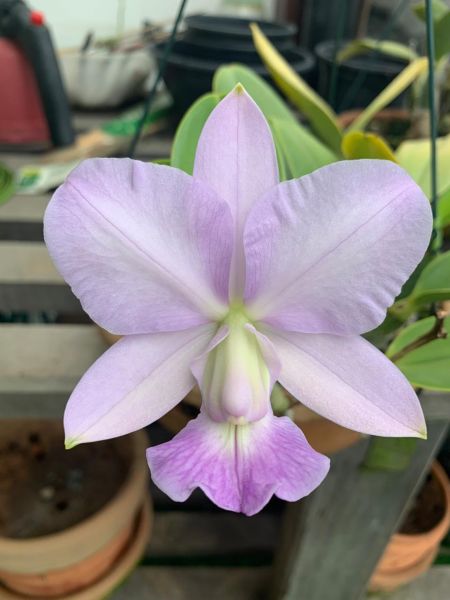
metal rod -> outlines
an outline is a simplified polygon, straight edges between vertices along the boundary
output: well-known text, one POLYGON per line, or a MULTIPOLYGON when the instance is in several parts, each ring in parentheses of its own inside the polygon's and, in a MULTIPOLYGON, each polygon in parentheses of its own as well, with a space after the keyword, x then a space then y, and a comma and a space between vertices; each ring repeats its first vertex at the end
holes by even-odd
POLYGON ((151 106, 156 95, 158 85, 164 74, 168 58, 169 58, 178 30, 178 28, 183 16, 187 0, 181 0, 177 15, 169 38, 164 48, 164 51, 161 59, 157 76, 149 93, 144 103, 142 116, 133 136, 129 147, 128 156, 133 159, 135 153, 137 144, 139 140, 149 112, 151 106))
POLYGON ((434 222, 431 250, 438 251, 434 243, 437 238, 436 224, 437 208, 437 150, 436 146, 437 130, 435 86, 435 53, 434 32, 433 9, 432 0, 426 0, 426 21, 427 43, 427 52, 429 64, 428 77, 428 99, 430 119, 430 131, 431 151, 430 155, 431 179, 431 204, 434 222))
MULTIPOLYGON (((407 7, 409 7, 409 0, 399 0, 399 2, 392 12, 388 21, 379 33, 377 37, 377 42, 379 43, 383 41, 388 37, 395 26, 400 19, 407 7)), ((368 71, 361 71, 352 83, 344 96, 336 110, 339 114, 347 102, 355 98, 358 93, 363 86, 368 76, 368 71)), ((377 57, 376 53, 373 53, 368 59, 368 64, 374 64, 377 57)))

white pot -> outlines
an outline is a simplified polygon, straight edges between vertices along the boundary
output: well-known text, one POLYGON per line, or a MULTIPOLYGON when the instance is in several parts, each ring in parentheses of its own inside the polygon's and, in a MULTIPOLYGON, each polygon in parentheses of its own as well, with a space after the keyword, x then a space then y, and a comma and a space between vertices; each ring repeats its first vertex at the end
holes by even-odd
POLYGON ((67 93, 71 104, 86 108, 111 108, 119 106, 127 100, 143 94, 147 81, 156 75, 155 63, 147 47, 133 50, 109 52, 103 49, 82 52, 78 49, 62 51, 60 55, 60 62, 67 93))

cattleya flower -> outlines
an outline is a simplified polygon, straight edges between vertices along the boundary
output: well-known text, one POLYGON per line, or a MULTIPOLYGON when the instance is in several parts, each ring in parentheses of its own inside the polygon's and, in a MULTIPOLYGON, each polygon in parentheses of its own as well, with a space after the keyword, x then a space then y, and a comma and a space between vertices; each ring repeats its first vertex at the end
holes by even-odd
POLYGON ((269 127, 258 107, 239 84, 213 111, 203 129, 197 148, 193 177, 175 168, 125 159, 95 159, 83 161, 56 192, 45 214, 45 240, 54 262, 91 318, 107 330, 125 336, 94 363, 74 390, 65 412, 66 447, 126 434, 150 424, 175 406, 197 382, 203 397, 200 414, 169 442, 148 449, 147 457, 154 482, 175 501, 184 501, 197 486, 220 507, 253 515, 274 495, 295 502, 315 489, 327 474, 330 460, 312 449, 298 427, 287 417, 274 417, 269 396, 276 380, 307 407, 345 427, 380 436, 425 436, 425 423, 418 399, 404 375, 379 351, 359 335, 380 325, 389 306, 426 251, 433 223, 429 203, 413 180, 397 164, 379 160, 341 161, 298 179, 279 183, 276 155, 269 127))

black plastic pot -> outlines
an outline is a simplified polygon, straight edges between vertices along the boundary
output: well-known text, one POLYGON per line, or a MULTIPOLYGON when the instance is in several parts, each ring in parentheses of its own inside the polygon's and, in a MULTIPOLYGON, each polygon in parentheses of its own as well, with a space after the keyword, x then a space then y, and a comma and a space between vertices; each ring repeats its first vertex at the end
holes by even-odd
MULTIPOLYGON (((206 40, 207 39, 214 42, 219 36, 221 40, 246 42, 252 45, 252 37, 249 25, 252 21, 248 19, 222 16, 200 15, 192 15, 185 18, 185 24, 187 28, 186 35, 186 39, 206 40)), ((297 31, 297 27, 293 24, 277 23, 259 20, 255 20, 264 33, 276 47, 292 40, 297 31)))
MULTIPOLYGON (((317 87, 319 94, 331 103, 336 111, 340 112, 355 108, 364 108, 407 66, 407 62, 391 58, 376 52, 371 52, 351 59, 337 66, 334 98, 330 96, 330 89, 332 85, 332 77, 335 54, 335 40, 327 40, 317 45, 315 49, 318 67, 318 78, 317 87)), ((404 102, 404 93, 393 102, 391 106, 402 106, 404 102)))
MULTIPOLYGON (((240 62, 245 64, 261 62, 253 43, 244 42, 224 39, 220 37, 216 38, 194 38, 184 35, 180 38, 179 45, 179 49, 183 48, 181 53, 202 59, 225 62, 240 62)), ((287 40, 277 46, 279 51, 284 54, 296 48, 291 39, 287 40)))
POLYGON ((334 39, 337 34, 343 39, 354 39, 357 35, 358 25, 365 0, 291 0, 287 2, 290 19, 298 24, 299 34, 299 42, 302 46, 312 50, 319 43, 325 40, 334 39))
MULTIPOLYGON (((213 76, 216 70, 224 64, 232 62, 229 57, 225 60, 209 60, 186 54, 186 47, 183 41, 179 41, 174 44, 172 52, 168 59, 164 75, 164 81, 173 98, 176 112, 180 117, 197 98, 211 90, 213 76)), ((313 56, 306 50, 295 48, 285 53, 286 58, 297 72, 307 79, 314 69, 315 63, 313 56)), ((262 62, 256 62, 248 65, 259 75, 271 83, 270 77, 262 62)), ((164 48, 164 43, 156 45, 154 49, 157 60, 161 60, 164 48)))

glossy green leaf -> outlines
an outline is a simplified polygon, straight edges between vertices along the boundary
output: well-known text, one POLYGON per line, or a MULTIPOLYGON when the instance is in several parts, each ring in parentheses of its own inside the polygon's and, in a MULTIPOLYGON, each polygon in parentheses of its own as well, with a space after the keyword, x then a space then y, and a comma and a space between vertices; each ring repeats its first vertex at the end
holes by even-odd
MULTIPOLYGON (((397 360, 395 364, 399 367, 411 383, 418 387, 436 390, 450 390, 450 338, 435 339, 409 352, 397 360)), ((388 357, 395 357, 396 354, 432 331, 436 322, 435 317, 429 317, 411 324, 403 329, 389 347, 386 353, 388 357)), ((450 316, 444 320, 444 330, 450 334, 450 316)))
POLYGON ((213 93, 223 96, 229 93, 238 83, 242 84, 248 93, 254 100, 265 115, 266 119, 275 118, 290 122, 297 123, 297 121, 293 114, 286 104, 268 83, 248 67, 238 64, 231 64, 220 67, 215 73, 212 86, 213 93))
POLYGON ((388 105, 396 98, 419 77, 421 73, 425 72, 428 67, 428 60, 424 56, 415 60, 402 70, 400 74, 395 77, 388 85, 369 105, 355 120, 348 129, 348 131, 353 131, 365 128, 375 115, 388 105))
POLYGON ((431 260, 421 273, 413 290, 407 301, 412 306, 418 306, 432 302, 449 299, 450 297, 450 250, 431 260))
POLYGON ((450 52, 450 11, 440 19, 440 20, 436 22, 434 27, 435 49, 435 56, 437 61, 438 60, 450 52))
POLYGON ((342 135, 342 131, 338 123, 336 115, 328 104, 295 72, 289 64, 265 36, 256 24, 251 24, 251 28, 255 47, 277 85, 290 100, 308 119, 312 128, 322 140, 335 152, 339 155, 342 135))
MULTIPOLYGON (((431 144, 430 139, 420 139, 418 140, 408 140, 403 142, 398 148, 395 154, 398 162, 413 178, 421 187, 426 195, 430 198, 431 192, 431 162, 430 158, 431 144)), ((438 197, 445 193, 450 187, 450 134, 437 139, 437 187, 438 197)))
POLYGON ((221 99, 219 94, 209 93, 197 99, 185 114, 178 127, 175 136, 172 148, 171 157, 171 165, 180 169, 192 175, 196 149, 200 134, 206 121, 213 109, 217 106, 221 99))
POLYGON ((370 38, 361 38, 350 42, 337 53, 337 62, 343 62, 355 56, 359 56, 368 52, 375 51, 394 58, 410 62, 418 58, 417 53, 408 46, 394 41, 386 40, 382 40, 382 41, 370 38))
POLYGON ((382 137, 372 133, 366 133, 359 131, 352 131, 345 134, 342 141, 342 150, 343 154, 346 159, 359 159, 368 158, 390 160, 397 163, 395 155, 387 142, 382 137))
POLYGON ((15 189, 15 185, 14 176, 12 172, 4 165, 0 163, 0 204, 2 204, 9 200, 14 193, 15 189))
POLYGON ((283 161, 287 168, 287 178, 297 178, 309 173, 323 166, 337 161, 338 157, 327 147, 323 144, 303 126, 297 122, 293 123, 281 119, 271 118, 269 122, 283 161))
MULTIPOLYGON (((432 0, 432 7, 433 19, 434 23, 438 22, 450 10, 446 3, 442 0, 432 0)), ((413 6, 413 10, 416 16, 425 22, 426 20, 426 11, 425 2, 421 2, 413 6)))

